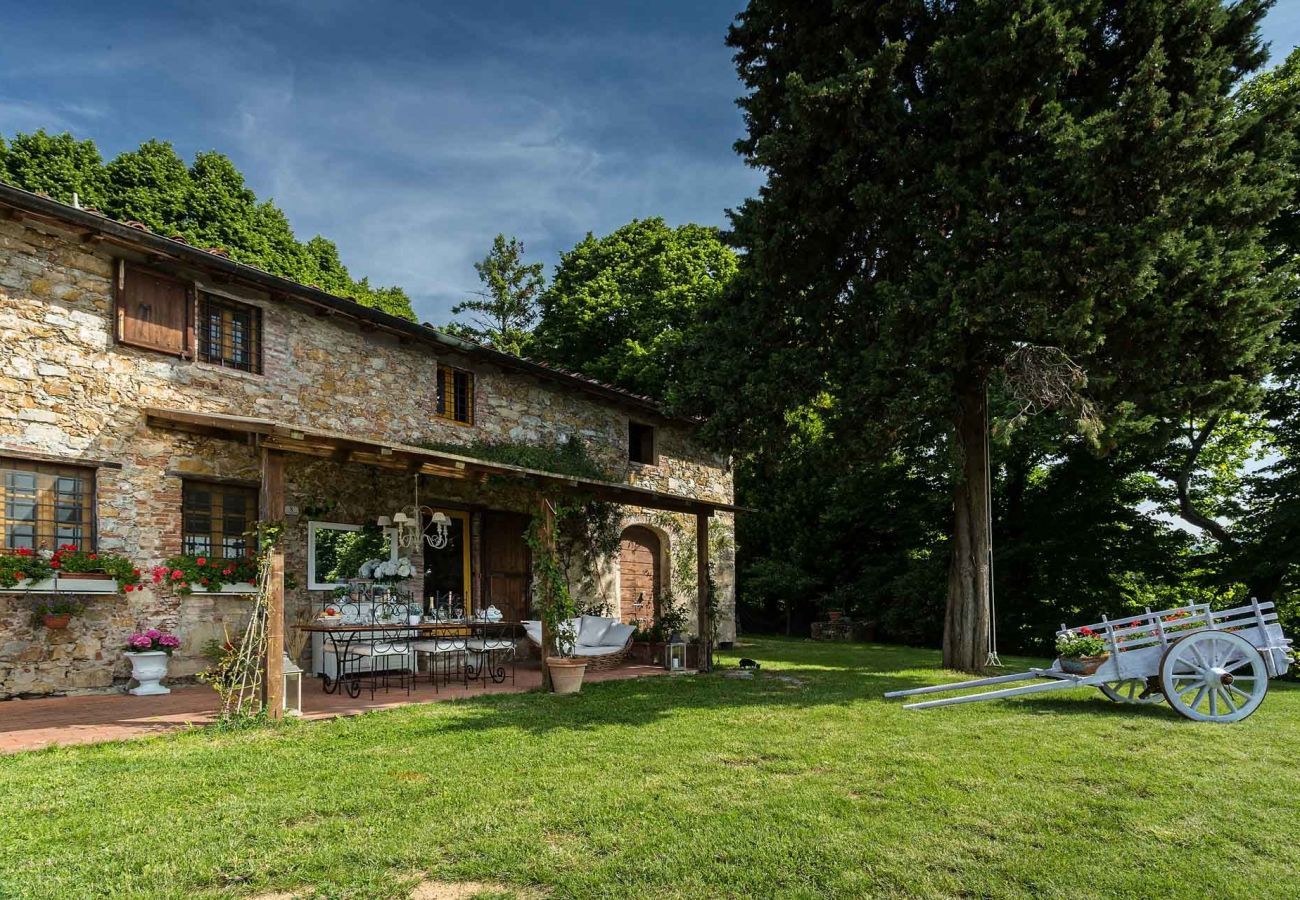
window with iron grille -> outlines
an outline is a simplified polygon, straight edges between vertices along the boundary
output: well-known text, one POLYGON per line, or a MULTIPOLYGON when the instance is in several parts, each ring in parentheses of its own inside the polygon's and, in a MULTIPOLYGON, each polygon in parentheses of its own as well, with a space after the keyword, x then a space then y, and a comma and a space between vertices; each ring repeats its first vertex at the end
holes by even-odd
POLYGON ((200 361, 253 373, 262 372, 262 321, 260 308, 203 292, 200 296, 198 331, 198 352, 200 361))
POLYGON ((436 413, 438 417, 463 424, 473 424, 473 396, 474 392, 473 375, 469 372, 445 366, 438 366, 438 392, 436 413))
POLYGON ((25 548, 55 550, 64 545, 73 545, 79 550, 88 551, 94 548, 94 518, 95 470, 90 468, 44 464, 22 460, 0 458, 0 552, 10 552, 25 548))
POLYGON ((257 525, 258 489, 253 487, 219 484, 186 479, 183 483, 182 498, 182 544, 184 553, 220 559, 237 559, 250 555, 255 549, 255 542, 249 534, 257 525))

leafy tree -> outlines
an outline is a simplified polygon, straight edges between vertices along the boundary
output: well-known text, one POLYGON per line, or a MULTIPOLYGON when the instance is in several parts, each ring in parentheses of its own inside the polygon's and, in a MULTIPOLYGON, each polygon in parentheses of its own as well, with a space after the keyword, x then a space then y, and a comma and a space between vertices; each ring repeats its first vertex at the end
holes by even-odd
POLYGON ((1266 268, 1265 229, 1286 203, 1291 137, 1275 116, 1235 109, 1232 92, 1266 57, 1256 34, 1268 1, 1171 0, 1157 4, 1039 0, 1018 4, 752 0, 729 35, 748 94, 741 101, 749 134, 737 147, 769 176, 759 195, 734 214, 735 240, 746 249, 736 305, 715 308, 699 346, 710 354, 710 381, 687 396, 715 413, 715 434, 741 448, 787 438, 786 412, 825 392, 835 398, 828 427, 865 458, 883 448, 945 460, 953 500, 944 664, 973 671, 982 667, 988 635, 989 485, 986 480, 988 391, 1005 384, 1021 415, 1052 408, 1105 447, 1170 423, 1244 405, 1267 369, 1287 307, 1283 274, 1266 268))
POLYGON ((473 297, 456 304, 452 310, 453 315, 474 314, 471 323, 457 323, 451 330, 458 335, 486 344, 504 352, 522 356, 529 339, 529 332, 537 318, 537 299, 544 286, 543 263, 524 263, 524 245, 516 238, 506 239, 503 234, 498 234, 486 256, 474 265, 484 288, 473 297))
POLYGON ((341 261, 335 244, 319 236, 304 244, 296 239, 284 213, 270 200, 259 202, 232 161, 218 152, 199 153, 188 168, 168 141, 149 140, 133 151, 122 153, 105 167, 92 140, 78 141, 69 134, 51 136, 39 130, 33 134, 17 134, 7 147, 0 138, 0 179, 69 203, 75 190, 84 206, 94 206, 121 221, 139 221, 160 235, 177 236, 199 247, 225 249, 233 259, 306 284, 311 284, 361 303, 410 320, 415 318, 408 296, 400 287, 373 287, 366 278, 354 281, 341 261))
POLYGON ((121 221, 139 221, 155 232, 171 235, 183 227, 187 213, 187 203, 191 187, 190 171, 169 142, 149 139, 136 150, 123 152, 106 166, 107 185, 104 213, 121 221))
POLYGON ((532 353, 541 359, 650 396, 665 398, 675 373, 680 369, 683 338, 694 326, 703 307, 716 301, 738 267, 734 253, 724 245, 716 229, 690 224, 671 229, 660 217, 634 221, 599 239, 589 234, 573 249, 562 256, 549 289, 541 297, 541 318, 533 336, 532 353))
POLYGON ((66 203, 71 203, 75 192, 83 206, 103 207, 105 192, 105 174, 101 156, 91 140, 79 141, 69 134, 50 135, 41 129, 31 134, 18 134, 13 137, 4 155, 4 169, 0 176, 6 181, 66 203))

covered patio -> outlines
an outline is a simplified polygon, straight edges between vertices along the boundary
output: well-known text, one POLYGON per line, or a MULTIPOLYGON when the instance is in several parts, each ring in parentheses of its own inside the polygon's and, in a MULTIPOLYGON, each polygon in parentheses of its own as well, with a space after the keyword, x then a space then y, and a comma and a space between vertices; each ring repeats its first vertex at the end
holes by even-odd
MULTIPOLYGON (((584 497, 629 508, 690 516, 694 523, 696 636, 705 636, 698 648, 697 669, 709 671, 712 655, 710 608, 710 519, 717 511, 734 512, 737 508, 724 502, 678 495, 632 484, 571 476, 449 452, 252 417, 150 407, 144 411, 149 427, 202 439, 233 443, 254 454, 259 468, 259 520, 276 524, 299 511, 286 504, 286 463, 290 460, 318 461, 341 473, 356 466, 414 480, 418 506, 422 483, 428 493, 467 497, 490 493, 491 485, 507 484, 530 499, 518 514, 535 519, 543 546, 555 550, 555 502, 567 497, 584 497)), ((285 604, 285 545, 279 541, 269 549, 271 576, 266 598, 265 704, 273 719, 282 715, 284 678, 282 668, 288 625, 285 604)), ((336 714, 339 708, 351 709, 361 702, 339 697, 342 707, 323 699, 306 699, 320 693, 309 677, 304 687, 304 708, 311 714, 336 714)), ((549 686, 549 673, 543 661, 530 666, 521 666, 514 690, 549 686)), ((365 707, 406 698, 404 689, 372 699, 367 692, 365 707)), ((494 594, 475 580, 473 597, 481 610, 494 594)), ((464 604, 466 616, 471 608, 467 546, 464 604)), ((649 674, 651 667, 629 667, 629 674, 649 674)), ((517 588, 527 594, 527 573, 517 588)), ((613 677, 622 677, 623 669, 616 669, 613 677)), ((326 604, 319 596, 311 602, 326 604)))

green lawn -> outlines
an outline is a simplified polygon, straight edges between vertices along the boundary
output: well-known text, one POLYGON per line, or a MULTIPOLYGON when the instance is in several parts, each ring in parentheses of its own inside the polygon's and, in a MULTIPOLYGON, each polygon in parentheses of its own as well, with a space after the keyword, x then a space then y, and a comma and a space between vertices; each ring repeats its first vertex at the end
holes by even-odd
POLYGON ((766 639, 739 648, 765 664, 758 678, 655 678, 587 686, 577 698, 530 694, 408 708, 349 719, 241 733, 195 732, 122 744, 43 751, 0 759, 0 897, 245 896, 277 890, 333 897, 399 897, 423 878, 503 883, 535 895, 595 897, 1050 896, 1282 896, 1294 893, 1300 858, 1293 827, 1300 816, 1300 770, 1295 761, 1300 689, 1277 682, 1257 714, 1237 725, 1201 725, 1182 720, 1165 707, 1116 707, 1094 691, 909 713, 880 697, 884 691, 943 679, 933 652, 878 646, 838 646, 766 639))

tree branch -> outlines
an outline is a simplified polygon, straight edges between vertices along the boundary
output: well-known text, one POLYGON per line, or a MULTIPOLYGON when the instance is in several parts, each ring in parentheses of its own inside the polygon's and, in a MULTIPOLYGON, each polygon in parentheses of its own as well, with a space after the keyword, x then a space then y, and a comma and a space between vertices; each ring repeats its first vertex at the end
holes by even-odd
POLYGON ((1221 544, 1232 545, 1237 542, 1228 529, 1214 518, 1203 513, 1194 506, 1190 492, 1190 484, 1200 454, 1221 418, 1217 415, 1209 418, 1198 432, 1189 434, 1190 446, 1182 466, 1174 474, 1173 479, 1177 490, 1180 514, 1186 521, 1208 533, 1221 544))

